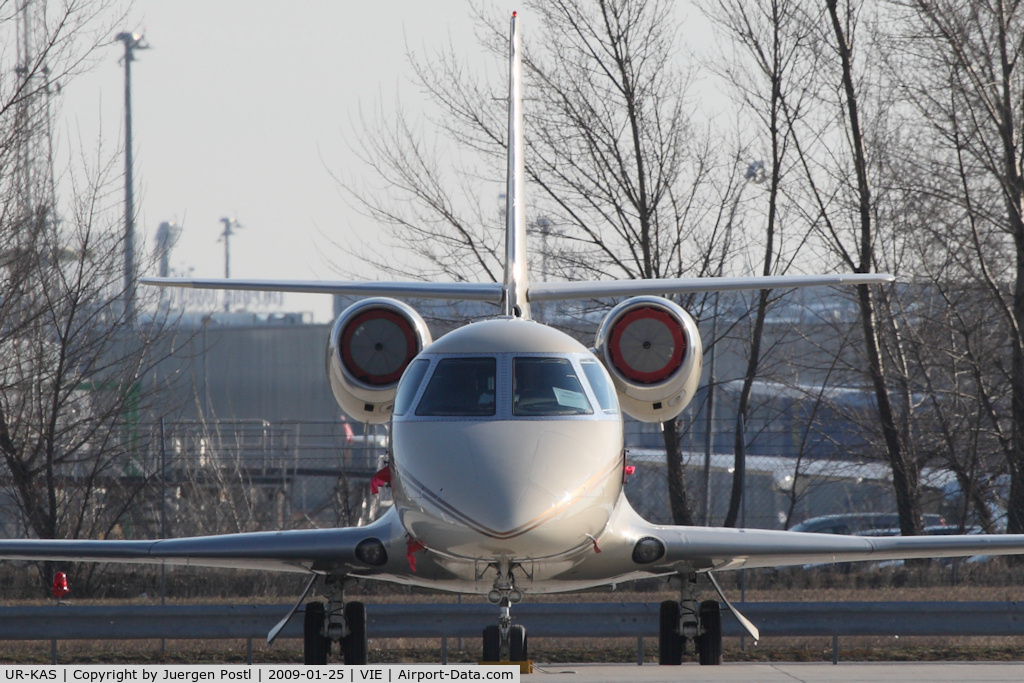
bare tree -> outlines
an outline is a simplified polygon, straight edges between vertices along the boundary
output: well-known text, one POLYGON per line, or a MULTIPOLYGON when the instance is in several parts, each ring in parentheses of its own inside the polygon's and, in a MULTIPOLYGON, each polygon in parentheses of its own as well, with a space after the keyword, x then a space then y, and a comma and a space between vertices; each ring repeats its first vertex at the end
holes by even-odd
MULTIPOLYGON (((755 236, 761 244, 761 275, 782 274, 788 270, 794 256, 806 242, 808 228, 798 228, 787 234, 780 227, 787 213, 784 177, 792 171, 793 124, 803 116, 806 96, 805 79, 816 67, 817 60, 805 48, 811 37, 798 0, 773 0, 768 3, 754 4, 733 0, 718 0, 707 4, 705 10, 737 45, 745 56, 746 65, 726 66, 723 74, 735 90, 740 105, 755 123, 767 152, 767 158, 753 162, 745 174, 746 181, 765 185, 764 229, 755 236)), ((737 406, 737 422, 734 449, 737 460, 725 526, 737 526, 742 495, 744 465, 740 460, 745 450, 747 436, 743 427, 749 417, 753 384, 759 375, 762 360, 769 349, 763 348, 765 323, 772 297, 770 290, 762 290, 757 294, 748 341, 747 362, 737 406)))
POLYGON ((267 427, 231 423, 223 424, 212 418, 197 422, 173 423, 167 426, 165 437, 170 453, 165 463, 165 477, 169 478, 170 492, 164 492, 173 522, 169 526, 168 535, 205 535, 288 528, 286 497, 283 475, 268 477, 268 470, 277 475, 281 465, 271 461, 261 442, 265 440, 267 427))
MULTIPOLYGON (((69 199, 57 202, 49 138, 54 78, 71 78, 110 32, 106 21, 120 21, 103 3, 66 2, 56 16, 29 15, 30 3, 17 3, 13 13, 0 17, 0 31, 10 37, 18 27, 19 62, 15 69, 5 63, 0 84, 0 188, 4 201, 0 221, 0 392, 0 475, 21 511, 25 534, 50 538, 98 537, 121 533, 127 512, 137 501, 145 481, 138 416, 147 401, 139 381, 153 361, 151 348, 162 327, 158 320, 140 322, 123 311, 122 252, 116 162, 90 161, 93 151, 80 151, 83 169, 67 169, 69 199)), ((110 158, 99 148, 95 159, 110 158)))
POLYGON ((1024 78, 1018 64, 1024 47, 1024 11, 1017 2, 974 3, 956 0, 931 1, 901 0, 891 3, 902 19, 892 34, 904 58, 898 74, 910 70, 918 76, 900 80, 903 92, 919 113, 921 143, 914 158, 923 170, 919 187, 935 223, 922 229, 922 250, 928 247, 930 283, 950 303, 968 302, 976 310, 947 312, 961 356, 960 369, 976 362, 983 363, 942 384, 947 393, 959 388, 959 397, 970 395, 970 408, 984 420, 977 423, 991 437, 984 440, 1004 454, 1009 477, 1008 532, 1024 532, 1024 334, 1020 331, 1024 313, 1024 130, 1024 78), (1002 353, 992 356, 992 343, 1002 342, 1002 353), (982 320, 977 319, 980 311, 991 312, 982 320))
MULTIPOLYGON (((813 109, 800 116, 796 106, 781 106, 788 125, 793 128, 792 143, 804 179, 788 191, 801 197, 796 204, 818 236, 818 242, 844 267, 860 273, 897 269, 899 264, 880 251, 880 225, 887 225, 898 199, 886 194, 889 169, 886 150, 895 142, 889 132, 889 102, 878 94, 885 91, 868 56, 874 56, 879 44, 868 42, 872 36, 862 3, 826 0, 823 7, 805 2, 794 13, 795 25, 809 28, 801 52, 816 66, 797 90, 817 100, 813 109)), ((897 329, 894 302, 884 289, 859 285, 857 293, 862 354, 858 357, 874 399, 875 419, 866 427, 878 429, 884 455, 893 471, 893 483, 902 532, 907 535, 920 533, 919 460, 913 446, 910 417, 912 405, 905 349, 897 329)), ((885 242, 894 238, 891 232, 885 233, 885 242)))
POLYGON ((135 326, 117 301, 120 293, 119 236, 95 212, 97 195, 77 207, 80 212, 65 221, 49 223, 38 230, 32 248, 22 250, 18 265, 27 269, 26 289, 0 343, 4 361, 0 371, 0 444, 10 484, 16 492, 30 532, 41 537, 85 537, 108 533, 131 503, 134 492, 119 491, 126 476, 141 472, 138 414, 143 405, 140 379, 151 362, 149 351, 159 326, 135 326))

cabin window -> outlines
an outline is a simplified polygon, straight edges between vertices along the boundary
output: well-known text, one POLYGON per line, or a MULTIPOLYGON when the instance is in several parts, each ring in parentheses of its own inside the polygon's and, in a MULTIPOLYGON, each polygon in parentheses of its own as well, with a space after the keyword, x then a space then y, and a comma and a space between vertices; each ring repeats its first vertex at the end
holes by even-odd
POLYGON ((495 412, 496 363, 494 358, 447 358, 438 362, 417 407, 416 416, 443 416, 460 417, 493 416, 495 412))
POLYGON ((513 360, 513 415, 525 417, 580 415, 593 414, 592 409, 581 384, 569 360, 564 358, 543 358, 521 357, 513 360))
POLYGON ((403 415, 409 410, 429 366, 429 361, 425 359, 419 359, 411 364, 402 376, 396 393, 393 414, 398 415, 403 415))
POLYGON ((607 414, 617 414, 619 411, 616 391, 603 367, 597 361, 582 361, 581 366, 603 412, 607 414))

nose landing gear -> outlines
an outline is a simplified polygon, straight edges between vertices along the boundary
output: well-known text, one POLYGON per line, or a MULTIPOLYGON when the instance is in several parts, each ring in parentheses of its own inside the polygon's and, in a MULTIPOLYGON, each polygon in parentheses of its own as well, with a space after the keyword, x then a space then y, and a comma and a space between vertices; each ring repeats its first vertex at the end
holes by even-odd
POLYGON ((485 627, 483 634, 483 645, 482 660, 488 662, 507 661, 520 662, 528 660, 528 642, 525 626, 520 624, 512 625, 511 605, 519 603, 523 598, 523 593, 515 587, 515 580, 511 570, 513 566, 507 561, 501 561, 496 567, 497 573, 492 590, 488 593, 488 601, 499 606, 498 624, 485 627))

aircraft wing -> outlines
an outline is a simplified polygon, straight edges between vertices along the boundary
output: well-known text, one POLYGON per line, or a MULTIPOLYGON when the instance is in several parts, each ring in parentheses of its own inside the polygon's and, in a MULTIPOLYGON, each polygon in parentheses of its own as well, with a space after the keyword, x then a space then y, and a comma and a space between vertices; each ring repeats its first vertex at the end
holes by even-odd
POLYGON ((157 278, 140 278, 140 283, 160 287, 176 287, 180 288, 298 293, 338 294, 364 296, 387 296, 403 298, 466 300, 476 300, 500 303, 502 294, 502 285, 495 283, 479 283, 457 282, 453 283, 407 282, 343 281, 233 279, 157 278))
POLYGON ((364 527, 259 532, 160 540, 84 540, 0 539, 0 559, 44 561, 141 563, 266 570, 307 573, 333 572, 358 575, 404 573, 409 569, 405 554, 405 532, 392 510, 378 521, 364 527), (356 550, 360 543, 369 539, 379 539, 387 554, 383 564, 371 566, 359 559, 356 550))
POLYGON ((655 535, 666 544, 665 559, 657 564, 686 563, 698 570, 719 570, 789 566, 820 563, 973 556, 978 555, 1005 555, 1024 554, 1024 535, 985 534, 952 536, 882 537, 868 537, 767 530, 693 527, 654 527, 655 535))
POLYGON ((670 575, 681 571, 712 572, 749 568, 766 568, 866 561, 961 557, 985 555, 1024 555, 1024 535, 991 534, 870 537, 753 529, 660 525, 647 522, 625 501, 620 501, 615 517, 599 540, 601 552, 590 555, 568 575, 556 577, 603 583, 607 576, 619 581, 648 576, 670 575), (636 546, 644 539, 655 539, 664 545, 664 554, 650 562, 638 564, 634 554, 636 546))

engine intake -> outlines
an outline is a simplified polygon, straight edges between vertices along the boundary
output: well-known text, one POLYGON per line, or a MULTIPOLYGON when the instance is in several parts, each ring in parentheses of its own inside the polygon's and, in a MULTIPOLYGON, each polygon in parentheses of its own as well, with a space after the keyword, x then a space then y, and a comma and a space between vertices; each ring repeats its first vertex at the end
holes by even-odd
POLYGON ((421 316, 409 306, 399 301, 387 298, 369 298, 353 304, 341 314, 332 329, 327 349, 327 372, 335 399, 344 412, 358 421, 376 424, 387 422, 390 418, 398 382, 409 363, 433 340, 421 316))
POLYGON ((596 335, 595 350, 609 371, 617 390, 622 408, 627 414, 642 422, 660 422, 677 417, 694 397, 702 370, 702 345, 696 324, 688 313, 676 304, 664 298, 646 296, 632 298, 613 308, 603 320, 596 335))

